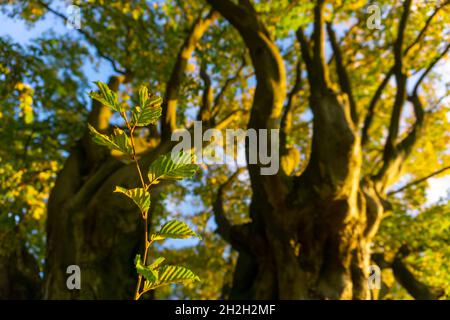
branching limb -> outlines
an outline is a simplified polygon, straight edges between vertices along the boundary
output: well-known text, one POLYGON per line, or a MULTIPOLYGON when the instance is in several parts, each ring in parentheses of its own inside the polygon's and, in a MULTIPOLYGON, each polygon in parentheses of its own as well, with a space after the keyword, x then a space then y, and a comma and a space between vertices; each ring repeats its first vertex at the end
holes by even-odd
MULTIPOLYGON (((362 134, 362 145, 364 146, 367 142, 369 137, 368 132, 372 124, 375 112, 375 108, 378 102, 381 98, 383 92, 389 82, 389 80, 394 73, 394 67, 391 67, 380 84, 376 90, 374 95, 370 101, 365 118, 363 123, 362 134)), ((404 51, 403 55, 406 56, 413 47, 419 43, 424 36, 431 23, 433 19, 442 8, 450 3, 450 1, 447 1, 438 7, 436 9, 427 19, 424 26, 419 33, 413 42, 412 41, 404 51)))
POLYGON ((397 38, 394 44, 394 55, 395 61, 394 68, 394 72, 397 88, 394 104, 390 122, 388 135, 385 148, 385 153, 384 157, 386 161, 395 147, 399 129, 400 119, 402 108, 406 100, 406 85, 407 77, 403 69, 403 49, 404 35, 412 1, 410 0, 406 0, 403 6, 403 12, 398 27, 397 38))
POLYGON ((205 18, 201 14, 195 21, 178 53, 169 81, 168 81, 162 107, 161 138, 166 140, 170 139, 171 134, 176 128, 176 107, 178 100, 179 91, 183 77, 185 73, 188 61, 197 44, 209 26, 216 20, 218 13, 213 10, 205 18))
POLYGON ((410 254, 410 249, 403 245, 396 253, 393 261, 387 261, 383 253, 376 253, 372 254, 371 259, 382 269, 392 269, 395 278, 398 283, 407 290, 410 295, 415 299, 420 300, 434 300, 440 298, 445 292, 440 288, 435 288, 427 285, 419 280, 409 269, 404 261, 405 257, 410 254))
POLYGON ((369 137, 368 132, 372 124, 375 112, 375 108, 382 95, 383 92, 389 82, 389 80, 393 74, 393 67, 387 73, 375 92, 375 93, 370 102, 368 108, 364 121, 362 131, 362 143, 363 147, 368 141, 369 137))
POLYGON ((213 115, 216 116, 219 110, 219 106, 223 100, 226 90, 234 83, 238 80, 242 71, 246 65, 246 62, 244 57, 243 56, 242 61, 242 62, 237 71, 235 75, 227 79, 216 96, 215 95, 213 106, 213 115))
POLYGON ((381 181, 381 190, 385 190, 395 179, 400 171, 401 165, 411 152, 413 147, 417 140, 421 129, 423 125, 425 113, 424 108, 418 93, 419 86, 426 76, 432 69, 446 54, 450 49, 450 45, 447 45, 445 49, 430 63, 416 83, 412 93, 408 98, 408 99, 413 105, 416 120, 410 131, 404 139, 387 151, 385 146, 384 162, 382 167, 375 177, 375 180, 381 181))
POLYGON ((302 88, 302 75, 301 60, 299 59, 296 65, 296 75, 294 84, 288 95, 288 99, 282 115, 280 126, 280 150, 282 155, 286 148, 287 141, 287 137, 291 129, 292 125, 292 110, 295 104, 296 97, 302 88))
POLYGON ((255 11, 250 1, 240 1, 238 5, 229 0, 208 0, 212 7, 219 11, 239 32, 250 52, 250 56, 255 70, 257 82, 250 121, 248 126, 251 128, 274 128, 278 119, 281 115, 282 104, 285 97, 285 71, 283 61, 278 49, 275 44, 271 39, 269 33, 255 11))
POLYGON ((316 79, 318 87, 322 90, 326 90, 328 86, 328 67, 325 60, 325 39, 324 26, 325 22, 324 18, 324 14, 325 0, 317 0, 316 5, 314 9, 314 24, 312 37, 313 41, 313 55, 312 59, 315 67, 317 71, 317 77, 316 79))
POLYGON ((207 64, 203 61, 200 68, 200 76, 203 82, 202 104, 200 108, 197 119, 201 121, 208 122, 212 120, 211 116, 213 105, 213 90, 210 76, 207 72, 207 64))
POLYGON ((257 249, 256 246, 258 242, 258 237, 251 232, 250 225, 252 224, 233 225, 226 216, 224 206, 224 199, 225 193, 231 186, 233 182, 244 170, 244 168, 240 168, 232 175, 228 178, 226 182, 220 185, 213 205, 213 211, 216 223, 217 223, 217 228, 216 232, 236 250, 243 250, 254 253, 257 249))
POLYGON ((419 280, 416 277, 408 268, 404 262, 404 258, 409 254, 409 250, 403 246, 399 250, 394 259, 392 263, 392 268, 395 278, 408 292, 413 297, 418 300, 434 300, 439 298, 444 294, 444 290, 437 288, 430 287, 419 280))
POLYGON ((352 91, 349 77, 343 59, 339 44, 336 38, 336 35, 334 31, 331 23, 327 23, 327 29, 331 45, 334 53, 336 64, 337 73, 340 86, 342 91, 347 94, 349 102, 351 115, 354 124, 358 124, 358 117, 356 105, 352 91))

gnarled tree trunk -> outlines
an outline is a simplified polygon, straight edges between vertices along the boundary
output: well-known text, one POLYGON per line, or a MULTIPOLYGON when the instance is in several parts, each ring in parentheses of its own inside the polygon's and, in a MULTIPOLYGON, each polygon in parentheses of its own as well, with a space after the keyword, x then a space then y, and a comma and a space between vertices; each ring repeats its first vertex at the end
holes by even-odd
MULTIPOLYGON (((406 100, 406 74, 402 67, 403 37, 411 1, 405 1, 394 48, 395 64, 388 76, 395 75, 397 88, 382 167, 375 176, 362 176, 362 137, 371 121, 366 119, 364 128, 360 129, 361 122, 349 79, 332 25, 328 23, 327 28, 335 62, 340 91, 330 82, 324 50, 325 40, 324 0, 318 0, 315 7, 313 32, 310 40, 299 28, 297 35, 309 83, 309 102, 313 115, 313 132, 310 158, 307 167, 300 176, 289 176, 291 169, 285 169, 275 176, 261 176, 260 165, 248 165, 253 193, 250 208, 251 222, 243 225, 231 225, 224 215, 221 186, 214 208, 219 233, 239 252, 231 298, 258 299, 368 299, 370 295, 367 280, 371 255, 370 245, 385 212, 391 208, 386 199, 386 188, 398 178, 402 164, 410 153, 423 123, 423 108, 416 91, 423 77, 418 81, 409 99, 413 104, 417 120, 407 137, 398 143, 398 129, 401 110, 406 100)), ((277 48, 250 1, 208 0, 240 33, 250 52, 257 82, 249 128, 276 128, 285 96, 285 78, 283 62, 277 48)), ((294 157, 285 144, 292 98, 300 89, 301 74, 300 70, 281 119, 281 139, 280 152, 283 157, 294 157)), ((378 91, 372 101, 372 106, 381 98, 378 91)), ((385 80, 380 86, 379 92, 387 85, 385 80)))

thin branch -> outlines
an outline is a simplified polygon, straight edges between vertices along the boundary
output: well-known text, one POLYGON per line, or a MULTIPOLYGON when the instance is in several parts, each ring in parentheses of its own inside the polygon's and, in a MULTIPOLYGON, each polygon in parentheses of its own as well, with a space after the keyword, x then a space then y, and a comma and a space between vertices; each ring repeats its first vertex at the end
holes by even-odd
POLYGON ((240 74, 245 66, 246 66, 246 62, 245 57, 242 57, 242 62, 235 75, 227 79, 222 87, 219 92, 214 99, 213 108, 214 112, 213 110, 214 115, 217 110, 219 105, 222 101, 225 93, 228 88, 235 82, 239 79, 240 74))
MULTIPOLYGON (((379 181, 383 179, 386 176, 396 176, 392 171, 399 172, 401 164, 409 155, 412 151, 414 145, 418 138, 421 129, 423 125, 425 113, 423 105, 417 91, 418 91, 418 87, 425 77, 437 63, 442 58, 443 58, 450 48, 450 45, 447 45, 446 49, 433 60, 426 69, 417 83, 413 91, 412 95, 407 98, 413 104, 416 120, 412 128, 405 138, 397 145, 393 146, 390 150, 385 147, 383 156, 384 160, 383 166, 374 178, 379 181), (401 158, 403 161, 399 161, 401 158)), ((392 181, 385 180, 381 186, 384 190, 392 181)))
POLYGON ((394 57, 395 61, 394 68, 394 73, 396 80, 397 88, 389 129, 385 150, 385 158, 390 156, 389 155, 393 152, 398 134, 402 108, 406 100, 406 85, 407 77, 403 70, 403 49, 404 35, 412 1, 410 0, 405 0, 403 7, 403 12, 399 23, 396 41, 394 43, 394 57))
MULTIPOLYGON (((360 25, 361 21, 359 20, 349 28, 348 29, 344 35, 343 35, 339 41, 339 48, 344 42, 344 41, 353 30, 354 29, 358 26, 360 25)), ((331 55, 327 62, 327 65, 330 65, 333 60, 334 60, 335 56, 334 50, 331 55)))
MULTIPOLYGON (((386 74, 383 80, 378 87, 368 106, 368 110, 365 117, 362 130, 362 145, 365 145, 369 139, 368 132, 373 121, 374 116, 375 112, 375 108, 382 95, 382 93, 389 82, 389 80, 394 73, 394 66, 392 66, 386 74)), ((428 18, 424 26, 421 30, 418 35, 413 42, 412 41, 404 51, 403 55, 406 56, 413 47, 418 44, 425 35, 426 32, 431 23, 432 20, 443 7, 450 3, 450 1, 446 1, 444 4, 436 8, 436 9, 428 18)))
POLYGON ((340 86, 342 91, 347 94, 349 101, 350 110, 352 119, 354 124, 358 124, 358 117, 356 105, 352 91, 349 77, 345 66, 343 60, 342 54, 334 31, 331 22, 326 24, 331 45, 334 53, 336 64, 337 73, 340 86))
POLYGON ((213 203, 213 212, 217 226, 218 226, 216 232, 236 250, 244 250, 248 252, 255 253, 261 250, 261 239, 250 229, 251 223, 237 225, 233 225, 226 216, 224 206, 223 204, 225 192, 229 189, 234 181, 246 168, 239 168, 235 173, 228 178, 226 182, 220 185, 215 199, 213 203))
POLYGON ((361 142, 363 146, 367 143, 369 137, 368 134, 369 129, 373 121, 374 116, 375 112, 375 108, 379 99, 380 99, 385 88, 389 82, 390 77, 393 75, 393 67, 392 67, 385 76, 383 80, 378 87, 376 91, 369 104, 368 111, 364 120, 364 122, 362 130, 362 142, 361 142))
POLYGON ((213 120, 211 116, 213 105, 213 90, 210 76, 207 72, 207 65, 205 61, 202 61, 200 69, 200 76, 203 82, 204 88, 203 86, 202 103, 197 118, 198 120, 206 122, 213 120))
POLYGON ((296 96, 302 88, 302 73, 301 62, 300 57, 296 64, 296 75, 294 84, 288 95, 288 100, 283 112, 280 125, 280 150, 282 155, 286 147, 287 139, 287 135, 288 135, 292 125, 292 108, 293 108, 296 96))
POLYGON ((430 26, 433 19, 441 9, 450 3, 450 1, 448 0, 441 5, 436 8, 433 12, 427 19, 424 26, 421 30, 418 35, 415 39, 405 50, 404 55, 406 55, 409 51, 413 47, 423 39, 428 28, 430 26))
MULTIPOLYGON (((127 75, 130 73, 125 70, 120 69, 116 61, 105 53, 101 48, 95 37, 91 35, 83 29, 81 27, 80 29, 76 29, 76 31, 84 36, 95 48, 99 56, 110 62, 115 72, 116 72, 123 75, 127 75)), ((68 21, 68 17, 52 8, 47 4, 44 1, 38 0, 38 3, 50 12, 65 21, 68 21)))
POLYGON ((408 183, 402 187, 398 189, 391 191, 386 194, 391 195, 392 195, 403 191, 411 187, 419 184, 443 172, 450 169, 450 165, 446 167, 442 168, 426 176, 408 183))
POLYGON ((450 44, 448 44, 444 50, 434 59, 433 60, 425 70, 417 81, 414 87, 412 96, 413 95, 417 95, 417 92, 419 87, 421 83, 426 77, 433 68, 439 61, 441 59, 446 55, 450 48, 450 44))

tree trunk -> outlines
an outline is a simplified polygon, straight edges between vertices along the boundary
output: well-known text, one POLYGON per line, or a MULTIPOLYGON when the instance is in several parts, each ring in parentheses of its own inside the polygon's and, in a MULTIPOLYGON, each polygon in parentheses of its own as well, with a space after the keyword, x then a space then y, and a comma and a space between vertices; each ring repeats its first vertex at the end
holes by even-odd
MULTIPOLYGON (((137 278, 134 263, 135 255, 141 251, 144 243, 142 225, 139 213, 132 202, 112 192, 116 186, 135 188, 140 181, 133 164, 124 165, 110 155, 107 150, 94 144, 87 130, 85 135, 72 150, 58 178, 49 198, 47 228, 47 242, 44 299, 128 299, 133 297, 137 278), (66 283, 68 276, 65 271, 69 265, 78 265, 81 270, 81 290, 68 290, 66 283)), ((186 70, 187 62, 203 34, 217 17, 217 13, 211 11, 204 18, 202 12, 194 22, 176 57, 176 61, 166 88, 166 98, 162 107, 163 109, 161 140, 156 147, 150 147, 138 156, 140 165, 145 171, 157 156, 170 151, 174 144, 170 140, 170 136, 176 125, 176 107, 181 80, 186 70)), ((111 110, 95 101, 87 121, 101 133, 108 133, 111 110)), ((121 81, 126 81, 131 79, 113 76, 108 83, 111 90, 116 91, 121 81)), ((153 195, 158 191, 154 188, 153 195)))
POLYGON ((134 186, 137 180, 133 175, 134 171, 130 168, 121 165, 117 160, 111 159, 101 165, 97 172, 90 177, 86 177, 83 167, 87 162, 79 145, 73 150, 57 180, 54 188, 49 199, 47 233, 46 276, 44 292, 46 299, 67 299, 71 298, 90 299, 125 299, 132 296, 136 278, 132 267, 134 254, 138 253, 140 240, 139 215, 131 204, 120 197, 115 196, 112 192, 116 184, 126 187, 134 186), (81 270, 81 290, 69 290, 66 285, 67 277, 66 270, 69 265, 78 265, 81 270), (128 186, 119 180, 120 175, 124 177, 128 174, 128 186))
MULTIPOLYGON (((298 34, 303 60, 306 65, 310 89, 309 101, 313 116, 313 135, 309 164, 301 176, 290 177, 289 172, 281 170, 278 174, 270 176, 260 175, 261 164, 248 165, 253 194, 250 209, 251 223, 241 226, 228 226, 219 206, 215 207, 218 231, 240 252, 230 298, 263 299, 365 299, 369 297, 367 278, 370 255, 370 244, 380 222, 385 205, 375 188, 375 183, 361 176, 362 154, 357 112, 345 70, 341 64, 338 69, 342 93, 338 94, 330 83, 324 50, 324 1, 318 0, 314 10, 314 26, 312 42, 306 39, 300 28, 298 34)), ((278 50, 250 1, 242 0, 236 3, 226 0, 208 0, 240 33, 249 50, 256 76, 257 83, 248 128, 277 128, 285 96, 285 69, 278 50)), ((281 152, 282 157, 295 157, 290 152, 281 152)), ((297 82, 292 89, 294 93, 300 88, 297 82)), ((286 145, 280 145, 280 151, 286 150, 286 145)), ((284 136, 287 128, 281 128, 284 136)), ((337 60, 341 57, 337 51, 337 60)))
MULTIPOLYGON (((87 163, 79 143, 71 153, 58 177, 49 199, 47 231, 47 244, 44 298, 49 299, 129 299, 133 297, 137 277, 133 263, 136 254, 142 251, 143 238, 142 240, 143 228, 139 213, 131 201, 113 193, 115 186, 134 188, 140 181, 133 164, 125 165, 110 156, 106 157, 90 176, 86 176, 83 166, 87 163), (78 265, 81 270, 81 290, 69 290, 65 282, 69 276, 66 272, 68 265, 78 265)), ((150 164, 157 156, 170 150, 172 143, 166 142, 140 156, 140 165, 144 168, 148 168, 150 164)))
MULTIPOLYGON (((253 220, 251 228, 255 234, 253 238, 264 239, 249 250, 241 250, 236 270, 231 298, 262 299, 364 299, 369 298, 367 279, 370 256, 370 242, 379 225, 384 208, 383 202, 369 181, 360 183, 361 152, 359 139, 350 128, 338 126, 339 113, 335 113, 332 117, 321 119, 315 130, 316 144, 317 148, 313 148, 310 164, 300 177, 295 178, 285 198, 278 198, 277 194, 283 194, 283 190, 273 191, 275 185, 271 184, 272 196, 267 191, 269 187, 259 184, 254 186, 252 203, 250 210, 253 220), (328 129, 323 133, 321 128, 329 128, 334 127, 333 133, 328 129)), ((316 108, 326 107, 328 111, 333 109, 344 110, 331 93, 315 101, 316 108)))

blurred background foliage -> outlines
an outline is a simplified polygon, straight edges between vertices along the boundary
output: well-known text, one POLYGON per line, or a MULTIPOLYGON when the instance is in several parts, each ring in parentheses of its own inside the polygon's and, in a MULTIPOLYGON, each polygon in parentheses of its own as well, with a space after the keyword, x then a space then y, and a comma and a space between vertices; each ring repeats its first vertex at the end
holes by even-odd
MULTIPOLYGON (((42 278, 45 246, 46 205, 49 193, 73 143, 82 136, 90 106, 86 93, 92 87, 91 82, 112 73, 132 71, 133 80, 119 89, 123 96, 133 96, 140 83, 149 83, 152 91, 162 94, 175 60, 175 54, 193 22, 206 5, 203 1, 110 1, 94 0, 73 2, 81 7, 81 33, 64 27, 63 20, 55 12, 65 14, 65 1, 13 1, 1 0, 1 26, 8 18, 26 26, 31 33, 36 26, 44 25, 48 30, 24 43, 16 41, 15 30, 1 30, 0 47, 0 249, 26 242, 26 249, 37 259, 42 278)), ((206 166, 196 180, 167 187, 152 201, 155 207, 152 218, 156 221, 176 217, 196 226, 205 239, 182 247, 169 242, 158 248, 171 262, 190 265, 203 281, 200 285, 168 287, 157 291, 156 298, 205 299, 219 299, 227 297, 236 260, 236 253, 216 234, 212 208, 218 186, 226 181, 235 166, 206 166)), ((373 244, 373 251, 383 253, 386 260, 393 260, 404 243, 410 247, 407 262, 412 272, 428 285, 445 289, 447 299, 450 293, 450 195, 443 196, 442 189, 448 189, 448 171, 391 195, 394 210, 384 220, 373 244), (430 192, 439 194, 438 200, 430 192)), ((202 98, 203 85, 199 66, 206 61, 214 88, 220 88, 225 81, 237 73, 237 79, 223 97, 223 106, 218 112, 224 115, 231 110, 249 110, 255 83, 246 50, 238 33, 222 19, 206 32, 189 63, 180 94, 178 123, 182 125, 192 121, 202 98)), ((394 61, 387 49, 380 54, 380 48, 387 48, 393 41, 396 31, 394 17, 398 17, 401 6, 390 1, 376 1, 383 9, 383 31, 371 30, 365 27, 367 1, 335 1, 333 14, 340 23, 341 45, 359 105, 367 105, 381 78, 394 61)), ((422 138, 406 166, 398 188, 450 165, 450 137, 448 93, 450 68, 448 60, 426 80, 422 94, 430 107, 422 138)), ((256 8, 280 48, 287 67, 288 85, 294 82, 299 49, 292 31, 311 22, 312 3, 299 1, 256 1, 256 8)), ((420 45, 413 48, 404 62, 412 72, 423 68, 449 39, 449 7, 442 11, 431 25, 420 45)), ((395 89, 389 86, 378 106, 364 155, 364 171, 373 173, 382 156, 382 147, 395 89)), ((301 173, 307 163, 312 129, 307 96, 308 86, 305 82, 294 107, 293 130, 288 140, 299 150, 300 162, 294 171, 301 173)), ((247 211, 251 195, 247 174, 243 172, 226 193, 226 212, 231 221, 240 222, 248 219, 247 211)), ((417 1, 406 31, 407 43, 411 42, 425 23, 434 5, 432 1, 417 1)), ((411 299, 409 295, 395 280, 391 269, 383 269, 384 288, 378 297, 385 299, 411 299)), ((233 120, 229 127, 245 127, 249 114, 244 112, 233 120)), ((403 134, 414 119, 410 107, 402 125, 403 134)))

